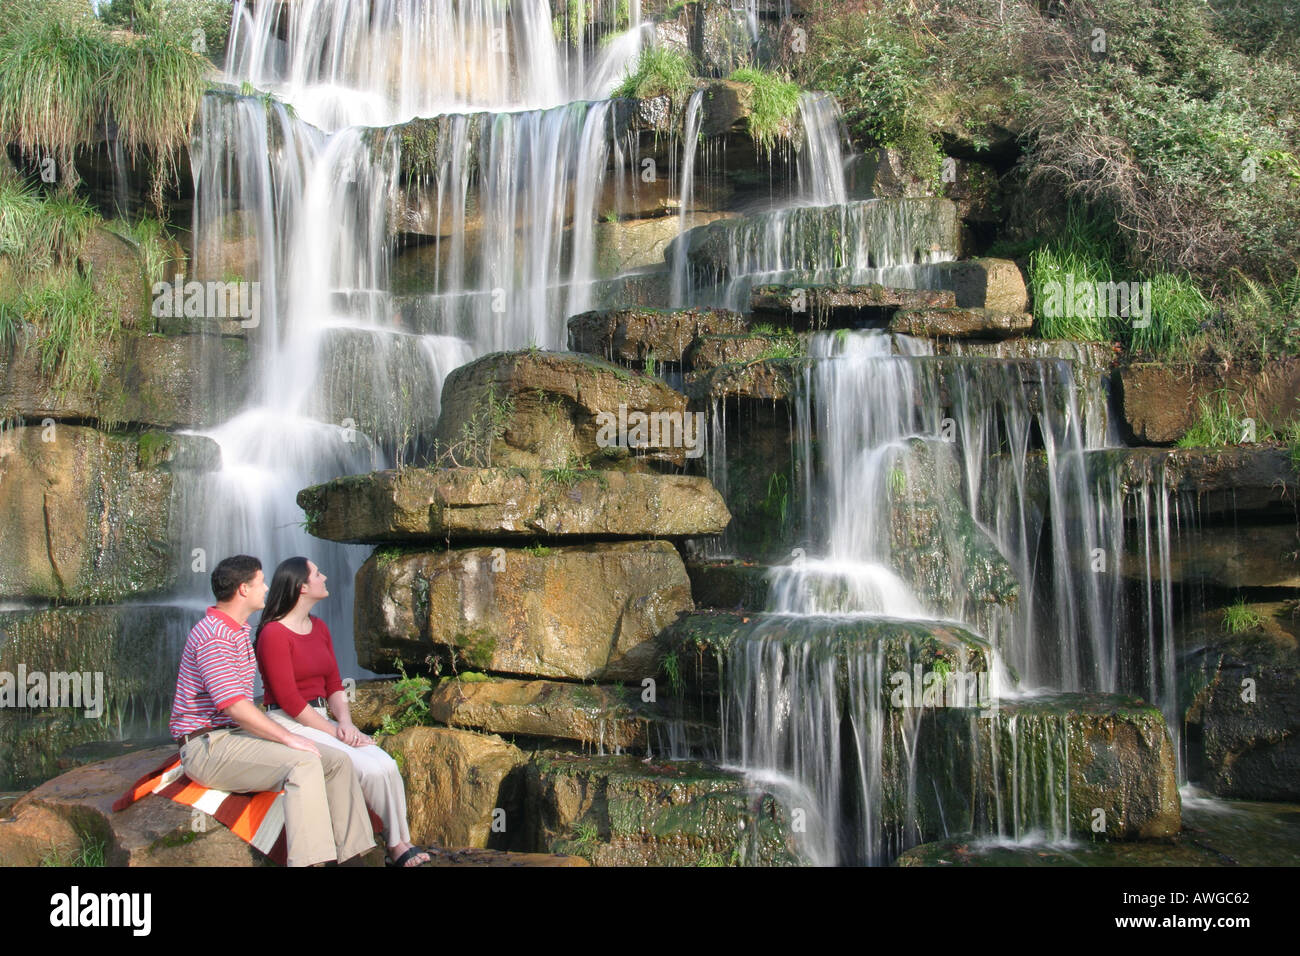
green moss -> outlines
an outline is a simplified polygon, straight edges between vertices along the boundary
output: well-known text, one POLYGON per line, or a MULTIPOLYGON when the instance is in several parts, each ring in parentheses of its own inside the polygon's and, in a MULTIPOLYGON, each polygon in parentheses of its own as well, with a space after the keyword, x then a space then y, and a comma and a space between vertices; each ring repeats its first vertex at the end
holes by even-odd
POLYGON ((147 431, 140 435, 138 441, 138 464, 143 469, 149 469, 157 467, 169 459, 175 448, 175 439, 166 432, 154 431, 147 431))
POLYGON ((469 632, 460 632, 452 638, 451 643, 457 647, 460 657, 473 667, 482 670, 488 669, 492 663, 496 646, 496 636, 486 629, 477 629, 469 632))

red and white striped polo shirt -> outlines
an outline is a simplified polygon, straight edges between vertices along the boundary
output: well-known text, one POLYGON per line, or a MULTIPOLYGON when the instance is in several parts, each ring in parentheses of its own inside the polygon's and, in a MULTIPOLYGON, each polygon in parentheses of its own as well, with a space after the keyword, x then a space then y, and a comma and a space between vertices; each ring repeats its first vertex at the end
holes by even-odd
POLYGON ((214 606, 208 608, 205 616, 191 630, 182 654, 169 729, 173 739, 206 727, 238 726, 220 710, 241 699, 253 700, 257 663, 250 638, 251 627, 248 623, 240 624, 214 606))

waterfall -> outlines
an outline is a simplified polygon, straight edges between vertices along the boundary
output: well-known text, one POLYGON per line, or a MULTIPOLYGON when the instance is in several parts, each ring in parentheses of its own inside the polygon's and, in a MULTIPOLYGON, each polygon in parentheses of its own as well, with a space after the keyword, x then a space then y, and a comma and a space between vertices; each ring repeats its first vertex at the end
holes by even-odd
MULTIPOLYGON (((704 91, 700 90, 692 94, 687 103, 684 121, 683 154, 679 202, 679 236, 687 233, 689 217, 692 211, 695 162, 697 152, 704 91)), ((677 243, 670 258, 672 270, 672 282, 670 302, 675 308, 683 305, 688 279, 687 250, 684 243, 677 243)))
POLYGON ((592 75, 556 43, 547 0, 294 0, 239 4, 232 22, 225 77, 231 88, 203 97, 192 155, 196 187, 193 272, 200 280, 249 282, 257 292, 258 320, 243 323, 256 368, 245 406, 234 418, 204 433, 221 445, 223 468, 185 491, 186 555, 196 555, 181 591, 188 603, 201 600, 211 563, 230 553, 256 553, 270 569, 291 554, 311 554, 329 577, 333 600, 322 605, 345 674, 358 672, 350 638, 353 577, 368 549, 319 541, 304 533, 295 493, 312 483, 419 459, 437 420, 442 381, 451 370, 489 351, 530 345, 564 348, 566 316, 590 308, 596 223, 614 131, 611 101, 574 100, 575 94, 612 84, 645 39, 637 8, 627 31, 596 61, 592 75), (394 295, 395 239, 422 231, 433 260, 416 259, 416 295, 394 295), (429 139, 401 124, 415 117, 438 134, 429 139))
POLYGON ((798 180, 801 200, 813 205, 843 204, 847 202, 847 191, 845 183, 845 167, 843 119, 837 101, 828 94, 804 92, 800 95, 799 104, 803 138, 797 162, 798 180))

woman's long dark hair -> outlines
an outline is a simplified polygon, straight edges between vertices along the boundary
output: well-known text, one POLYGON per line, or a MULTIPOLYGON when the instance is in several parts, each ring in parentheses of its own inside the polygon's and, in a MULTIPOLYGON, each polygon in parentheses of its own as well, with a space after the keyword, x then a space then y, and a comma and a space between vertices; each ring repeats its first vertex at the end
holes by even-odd
POLYGON ((303 586, 308 582, 309 574, 308 558, 297 556, 282 561, 275 570, 269 589, 267 601, 259 621, 254 637, 254 648, 263 629, 269 623, 282 619, 293 609, 301 595, 303 586))

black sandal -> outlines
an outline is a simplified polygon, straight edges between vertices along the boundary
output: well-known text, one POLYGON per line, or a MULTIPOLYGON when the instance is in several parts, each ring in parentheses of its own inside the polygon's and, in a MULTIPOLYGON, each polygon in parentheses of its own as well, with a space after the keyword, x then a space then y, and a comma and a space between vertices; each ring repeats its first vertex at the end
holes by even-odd
POLYGON ((427 855, 431 858, 425 862, 431 862, 432 857, 425 848, 415 845, 413 845, 395 861, 386 855, 385 860, 385 865, 394 868, 407 868, 407 862, 422 853, 427 855))

